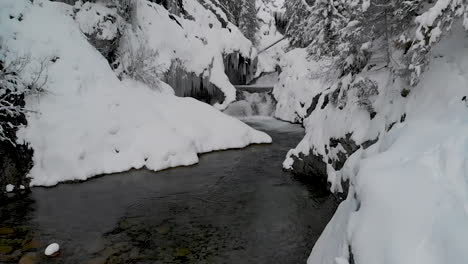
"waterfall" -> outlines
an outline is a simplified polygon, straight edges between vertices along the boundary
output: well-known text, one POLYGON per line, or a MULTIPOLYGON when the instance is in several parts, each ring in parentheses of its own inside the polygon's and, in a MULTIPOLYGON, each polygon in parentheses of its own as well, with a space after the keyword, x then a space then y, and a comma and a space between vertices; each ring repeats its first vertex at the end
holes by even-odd
POLYGON ((246 117, 259 116, 268 117, 273 116, 274 110, 275 110, 276 102, 271 93, 251 93, 244 91, 238 93, 238 100, 230 104, 224 112, 229 115, 237 117, 246 117))

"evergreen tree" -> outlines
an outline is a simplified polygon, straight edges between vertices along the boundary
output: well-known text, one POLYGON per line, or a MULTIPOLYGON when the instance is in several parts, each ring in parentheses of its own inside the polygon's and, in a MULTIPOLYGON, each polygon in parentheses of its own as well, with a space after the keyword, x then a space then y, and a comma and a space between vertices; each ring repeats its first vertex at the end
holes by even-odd
POLYGON ((350 19, 348 7, 344 1, 334 0, 317 0, 311 8, 311 12, 306 24, 307 30, 311 40, 312 40, 309 46, 310 53, 319 56, 326 55, 330 55, 332 56, 337 55, 339 45, 342 44, 340 35, 342 30, 346 27, 350 19))
POLYGON ((238 26, 241 31, 244 35, 245 36, 254 43, 256 41, 255 39, 255 35, 258 29, 257 17, 257 13, 255 4, 255 0, 242 0, 241 3, 238 26))
POLYGON ((285 2, 285 17, 289 20, 288 24, 286 28, 286 35, 289 39, 292 46, 299 47, 305 47, 309 45, 312 40, 310 38, 310 34, 308 34, 308 28, 305 28, 304 24, 309 16, 310 12, 303 0, 289 0, 285 2))
POLYGON ((416 18, 417 29, 414 37, 412 41, 412 46, 410 52, 410 61, 408 67, 411 72, 411 85, 417 84, 421 73, 428 64, 428 55, 432 45, 438 41, 443 33, 444 29, 448 30, 452 29, 452 25, 455 20, 462 17, 463 21, 462 21, 464 28, 468 31, 468 0, 437 0, 433 5, 433 6, 416 18))

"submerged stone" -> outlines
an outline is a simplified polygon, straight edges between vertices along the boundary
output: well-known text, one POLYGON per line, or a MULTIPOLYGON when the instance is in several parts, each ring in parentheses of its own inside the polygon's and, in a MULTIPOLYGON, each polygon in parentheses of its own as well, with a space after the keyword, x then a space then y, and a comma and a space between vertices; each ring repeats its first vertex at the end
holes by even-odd
POLYGON ((3 254, 8 254, 12 252, 13 251, 13 247, 6 245, 0 245, 0 253, 3 254))
POLYGON ((7 227, 0 227, 0 235, 6 235, 13 234, 15 233, 14 229, 7 227))

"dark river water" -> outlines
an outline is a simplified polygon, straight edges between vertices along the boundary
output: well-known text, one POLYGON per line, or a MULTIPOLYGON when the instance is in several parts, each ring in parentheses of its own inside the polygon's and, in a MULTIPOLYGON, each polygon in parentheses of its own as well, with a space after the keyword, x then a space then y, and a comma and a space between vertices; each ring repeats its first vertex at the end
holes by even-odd
POLYGON ((31 193, 10 198, 0 206, 0 263, 16 263, 23 256, 23 263, 82 263, 87 264, 110 263, 155 263, 305 263, 312 248, 336 208, 333 198, 319 192, 309 185, 296 179, 282 169, 282 162, 288 150, 296 145, 303 136, 303 129, 299 126, 270 119, 247 122, 252 126, 269 134, 274 140, 274 144, 250 146, 244 149, 210 153, 201 156, 199 164, 157 172, 138 170, 100 177, 78 184, 62 184, 52 188, 33 188, 31 193), (60 255, 54 258, 43 257, 44 246, 56 241, 61 247, 60 255))

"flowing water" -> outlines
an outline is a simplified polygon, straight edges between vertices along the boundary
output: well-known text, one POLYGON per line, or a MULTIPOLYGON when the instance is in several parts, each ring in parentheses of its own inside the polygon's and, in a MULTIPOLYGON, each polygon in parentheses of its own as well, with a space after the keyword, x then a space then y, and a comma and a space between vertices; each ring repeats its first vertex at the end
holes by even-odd
POLYGON ((126 263, 305 263, 312 247, 332 215, 336 207, 334 200, 329 196, 298 180, 282 170, 281 164, 287 151, 298 143, 303 136, 303 129, 299 126, 282 122, 269 118, 259 118, 246 121, 254 127, 267 132, 274 140, 274 144, 250 146, 244 149, 210 153, 201 156, 199 164, 157 172, 138 170, 101 177, 77 184, 62 184, 53 188, 33 188, 31 193, 12 198, 0 205, 0 263, 17 263, 20 257, 32 261, 22 263, 126 263), (50 242, 58 242, 61 246, 60 256, 48 259, 43 256, 44 247, 50 242))

